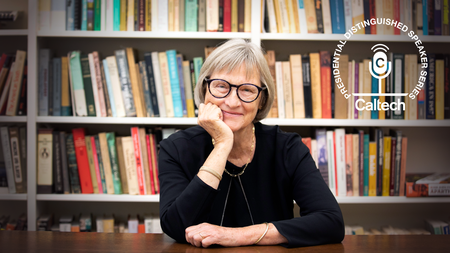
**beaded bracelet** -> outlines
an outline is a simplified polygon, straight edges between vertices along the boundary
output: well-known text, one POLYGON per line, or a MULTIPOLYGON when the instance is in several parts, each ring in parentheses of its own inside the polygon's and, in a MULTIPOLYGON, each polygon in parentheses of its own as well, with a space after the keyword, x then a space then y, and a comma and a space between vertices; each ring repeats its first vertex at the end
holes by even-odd
POLYGON ((204 166, 202 166, 199 171, 204 171, 209 173, 216 177, 220 182, 222 178, 222 176, 221 175, 212 169, 208 167, 204 166))
POLYGON ((266 228, 265 231, 261 236, 254 244, 256 244, 260 242, 267 233, 269 228, 269 224, 267 222, 263 222, 266 224, 266 228))

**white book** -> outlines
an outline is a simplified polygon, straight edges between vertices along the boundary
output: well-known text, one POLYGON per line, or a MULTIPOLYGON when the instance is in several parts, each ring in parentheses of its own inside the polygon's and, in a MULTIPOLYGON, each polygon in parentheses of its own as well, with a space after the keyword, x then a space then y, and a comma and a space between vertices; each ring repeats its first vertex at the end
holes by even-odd
POLYGON ((111 78, 108 66, 108 63, 106 59, 105 58, 102 62, 103 66, 104 74, 106 85, 105 89, 107 89, 108 95, 110 102, 112 117, 118 117, 117 114, 116 104, 115 101, 114 92, 112 87, 111 78))
POLYGON ((217 0, 210 0, 206 1, 206 27, 207 31, 218 31, 219 25, 219 1, 217 0))
POLYGON ((152 229, 153 227, 152 228, 153 222, 153 216, 151 215, 145 215, 144 217, 145 233, 153 233, 152 229))
POLYGON ((133 31, 135 30, 134 21, 134 5, 135 1, 133 0, 128 0, 127 9, 127 31, 133 31))
MULTIPOLYGON (((360 62, 362 63, 359 63, 359 76, 358 89, 359 93, 361 93, 363 92, 364 82, 364 76, 363 72, 365 71, 364 68, 364 63, 360 62)), ((363 116, 364 110, 359 110, 358 113, 358 119, 363 119, 363 116)), ((359 97, 357 98, 361 98, 363 97, 359 97)))
POLYGON ((277 100, 278 104, 278 115, 281 119, 285 118, 285 110, 284 97, 283 80, 282 67, 282 63, 281 61, 277 61, 275 64, 276 76, 277 100))
POLYGON ((412 30, 413 28, 413 5, 412 1, 406 0, 400 0, 400 5, 404 7, 400 7, 400 10, 403 17, 403 21, 404 23, 408 28, 408 30, 412 30))
POLYGON ((160 220, 158 216, 153 216, 152 225, 152 233, 158 234, 162 234, 163 232, 161 227, 160 220))
POLYGON ((269 24, 269 31, 266 32, 274 33, 278 33, 277 29, 276 16, 274 8, 274 1, 272 0, 266 0, 267 7, 266 5, 266 7, 268 12, 269 24))
POLYGON ((168 1, 164 0, 158 0, 157 8, 158 8, 157 12, 158 14, 157 31, 162 32, 166 32, 169 30, 168 27, 168 1))
MULTIPOLYGON (((410 88, 406 90, 406 92, 410 91, 415 87, 415 83, 419 79, 413 78, 421 74, 419 73, 418 72, 418 59, 416 54, 412 54, 408 57, 410 57, 410 64, 406 64, 410 66, 410 75, 411 77, 409 78, 410 82, 410 88)), ((413 99, 409 100, 409 119, 412 120, 417 120, 418 116, 417 112, 418 108, 418 104, 417 99, 413 99)), ((408 99, 410 98, 405 98, 408 99)))
POLYGON ((51 2, 51 10, 50 25, 50 29, 53 31, 65 31, 66 29, 66 8, 65 1, 58 1, 54 0, 52 1, 51 2))
POLYGON ((136 215, 131 215, 130 217, 129 215, 128 222, 128 227, 129 233, 138 233, 138 229, 139 221, 136 215))
POLYGON ((332 193, 336 196, 336 184, 335 186, 336 178, 335 164, 334 147, 334 131, 331 130, 326 132, 326 136, 328 155, 328 177, 329 181, 328 184, 330 189, 332 193))
POLYGON ((311 142, 311 154, 315 163, 317 170, 319 166, 318 163, 318 154, 319 154, 317 145, 317 141, 316 139, 312 139, 311 142))
POLYGON ((303 0, 299 0, 299 7, 298 11, 300 27, 300 33, 303 34, 307 34, 308 32, 307 27, 306 14, 304 6, 304 2, 303 0))
POLYGON ((324 30, 324 34, 332 34, 332 25, 330 8, 330 4, 328 0, 324 0, 326 1, 322 1, 322 13, 324 30))
POLYGON ((113 93, 116 110, 117 117, 125 117, 126 115, 125 107, 123 99, 120 81, 117 66, 116 60, 115 56, 110 56, 106 58, 106 60, 108 69, 113 93))
POLYGON ((102 233, 104 232, 103 227, 104 229, 103 222, 103 218, 102 216, 98 216, 96 219, 96 225, 97 231, 98 233, 102 233))
POLYGON ((166 110, 164 95, 163 89, 162 86, 161 74, 159 64, 159 57, 158 52, 152 52, 151 54, 152 58, 153 72, 155 81, 155 85, 157 96, 158 104, 160 115, 160 117, 167 117, 166 110))
MULTIPOLYGON (((343 0, 344 4, 345 23, 346 31, 350 30, 353 25, 352 14, 352 0, 343 0)), ((377 27, 378 29, 378 26, 377 27)))
POLYGON ((39 12, 39 22, 38 26, 40 31, 49 31, 51 28, 51 9, 52 3, 51 5, 51 0, 39 0, 38 6, 39 12))
POLYGON ((14 176, 12 159, 11 154, 11 150, 9 140, 10 142, 9 133, 9 128, 6 126, 2 126, 4 127, 0 127, 0 133, 1 143, 3 151, 3 155, 5 164, 7 180, 8 184, 9 193, 11 194, 16 193, 15 183, 14 176))
POLYGON ((281 0, 279 1, 275 1, 279 3, 278 4, 281 15, 282 26, 282 31, 279 32, 284 33, 290 33, 289 18, 286 2, 281 0))
POLYGON ((96 113, 96 117, 101 117, 100 101, 99 100, 98 87, 96 74, 95 69, 94 57, 92 53, 89 53, 88 55, 89 65, 91 76, 92 87, 94 98, 95 109, 96 113))
POLYGON ((335 151, 336 157, 335 156, 336 163, 335 165, 336 167, 337 187, 336 196, 346 196, 347 194, 346 183, 346 174, 345 151, 345 129, 343 128, 337 128, 339 129, 335 129, 335 151))
POLYGON ((293 100, 292 91, 291 71, 290 66, 290 62, 288 61, 283 61, 282 63, 283 83, 284 94, 285 112, 285 117, 290 119, 294 118, 293 100))
POLYGON ((107 31, 107 28, 109 25, 110 29, 109 31, 113 31, 113 0, 101 0, 101 17, 100 21, 101 25, 101 31, 107 31), (111 20, 107 20, 108 17, 111 20), (110 21, 110 23, 107 22, 110 21))
POLYGON ((80 51, 71 51, 69 57, 69 62, 70 76, 72 81, 70 82, 71 86, 71 94, 73 94, 73 98, 75 102, 73 109, 74 115, 79 116, 87 116, 87 110, 85 93, 83 80, 81 64, 80 59, 80 51))
POLYGON ((155 32, 158 31, 158 1, 160 0, 151 0, 151 31, 155 32))
POLYGON ((128 182, 128 190, 130 195, 139 195, 138 179, 136 167, 135 153, 134 148, 133 140, 131 136, 127 136, 125 137, 121 137, 122 139, 123 152, 126 170, 126 175, 128 182))

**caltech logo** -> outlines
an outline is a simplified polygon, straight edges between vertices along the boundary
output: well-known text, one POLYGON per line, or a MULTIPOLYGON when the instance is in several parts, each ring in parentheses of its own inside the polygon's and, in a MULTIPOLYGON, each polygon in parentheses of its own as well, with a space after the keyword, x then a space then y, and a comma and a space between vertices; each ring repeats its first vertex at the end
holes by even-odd
POLYGON ((378 81, 377 93, 349 93, 344 84, 340 76, 339 63, 339 58, 344 47, 347 41, 340 41, 335 50, 332 64, 335 83, 337 88, 346 99, 352 98, 352 94, 355 98, 355 108, 359 111, 367 110, 368 111, 385 111, 389 110, 394 111, 405 111, 406 105, 403 99, 415 99, 423 88, 424 84, 426 80, 428 64, 428 59, 420 38, 412 31, 408 31, 408 27, 401 23, 390 19, 370 19, 359 23, 352 27, 344 36, 348 39, 359 29, 363 29, 367 26, 374 25, 384 25, 391 26, 407 34, 410 39, 414 41, 419 53, 420 66, 419 77, 413 89, 410 93, 402 93, 404 73, 402 69, 400 75, 396 74, 394 78, 389 78, 393 82, 390 87, 393 88, 392 93, 382 93, 382 81, 392 74, 393 67, 393 63, 389 61, 387 55, 389 47, 384 44, 376 44, 370 48, 374 53, 369 64, 368 69, 363 69, 359 71, 360 76, 364 71, 369 71, 372 77, 378 81), (378 97, 393 97, 389 103, 380 101, 378 97), (371 98, 371 101, 365 101, 364 97, 371 98))

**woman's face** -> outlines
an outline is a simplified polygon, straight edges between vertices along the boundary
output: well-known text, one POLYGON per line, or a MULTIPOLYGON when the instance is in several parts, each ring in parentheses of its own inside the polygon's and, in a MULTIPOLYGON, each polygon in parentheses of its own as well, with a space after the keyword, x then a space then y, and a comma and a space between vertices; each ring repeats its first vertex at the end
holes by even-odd
MULTIPOLYGON (((252 123, 257 113, 261 98, 261 93, 255 101, 248 103, 241 101, 237 95, 236 88, 233 87, 228 95, 224 98, 216 98, 210 94, 208 89, 206 87, 205 100, 205 104, 210 102, 218 106, 222 111, 224 123, 228 125, 233 132, 236 132, 244 129, 252 123)), ((222 79, 227 81, 231 84, 240 85, 240 84, 249 83, 261 87, 260 77, 259 79, 258 71, 254 71, 255 74, 249 79, 246 78, 246 73, 245 64, 229 73, 225 71, 214 72, 209 78, 212 79, 222 79)))

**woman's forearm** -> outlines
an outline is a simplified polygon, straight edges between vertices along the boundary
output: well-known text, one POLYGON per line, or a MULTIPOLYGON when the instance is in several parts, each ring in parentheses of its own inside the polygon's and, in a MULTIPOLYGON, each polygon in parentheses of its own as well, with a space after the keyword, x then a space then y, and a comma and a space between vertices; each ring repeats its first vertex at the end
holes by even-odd
MULTIPOLYGON (((218 175, 222 175, 224 171, 228 155, 231 151, 232 143, 228 144, 216 144, 214 148, 202 166, 208 167, 205 169, 215 171, 218 175)), ((206 171, 200 171, 197 175, 200 179, 208 185, 215 189, 217 189, 219 185, 220 181, 213 173, 206 171)))
MULTIPOLYGON (((241 245, 251 245, 256 243, 264 233, 266 229, 266 225, 264 222, 263 224, 259 224, 241 228, 237 228, 242 232, 238 234, 240 234, 242 239, 241 245)), ((264 236, 256 245, 277 245, 282 243, 286 243, 288 242, 286 238, 278 232, 277 228, 271 223, 268 223, 268 231, 264 236)))

